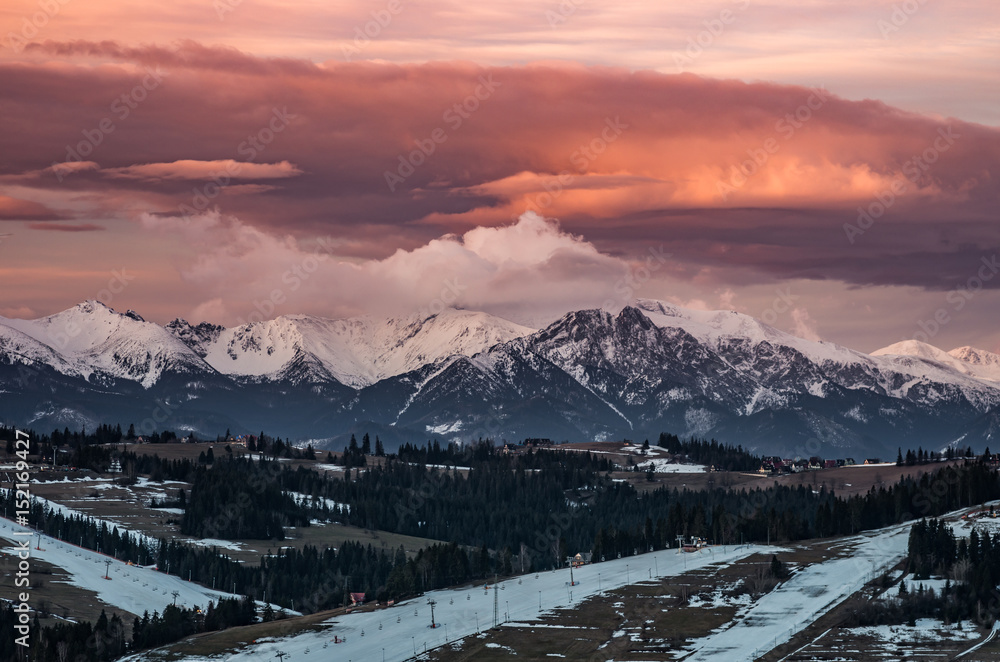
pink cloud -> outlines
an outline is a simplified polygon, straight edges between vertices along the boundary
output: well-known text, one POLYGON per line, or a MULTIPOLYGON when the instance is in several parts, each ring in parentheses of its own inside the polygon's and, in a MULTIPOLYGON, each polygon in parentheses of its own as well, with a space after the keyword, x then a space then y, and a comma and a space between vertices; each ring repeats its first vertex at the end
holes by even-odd
POLYGON ((258 58, 230 49, 183 42, 171 47, 76 42, 43 46, 50 59, 0 65, 0 85, 13 92, 5 117, 13 129, 0 138, 9 174, 0 179, 9 197, 29 197, 85 223, 147 215, 163 219, 215 209, 266 235, 306 241, 317 236, 335 236, 339 254, 358 260, 385 259, 398 249, 413 251, 444 235, 507 225, 529 209, 561 220, 561 227, 610 255, 635 255, 661 243, 680 257, 670 266, 674 273, 718 289, 735 273, 748 282, 787 277, 949 288, 952 277, 996 245, 994 232, 1000 130, 960 121, 905 112, 876 101, 852 101, 810 88, 574 65, 485 67, 459 62, 400 65, 368 62, 314 64, 305 60, 258 58), (104 169, 82 168, 64 180, 38 175, 109 116, 115 125, 89 157, 104 169), (110 105, 141 82, 147 67, 163 67, 165 80, 124 119, 110 114, 110 105), (210 179, 217 166, 248 162, 248 174, 281 178, 280 184, 217 184, 210 179), (843 228, 858 221, 858 211, 892 195, 890 208, 852 244, 843 228), (278 113, 294 117, 248 158, 239 153, 278 113), (76 64, 59 58, 80 53, 88 56, 76 64), (389 190, 386 172, 404 179, 389 190), (941 269, 921 268, 930 259, 941 269))
POLYGON ((61 216, 43 204, 37 202, 0 195, 0 221, 58 220, 61 216))
POLYGON ((37 223, 29 223, 27 227, 31 230, 65 232, 82 232, 103 231, 107 229, 103 226, 88 223, 84 224, 36 222, 37 223))
POLYGON ((301 170, 287 161, 275 163, 250 163, 228 159, 208 161, 188 160, 175 161, 170 163, 151 163, 104 170, 103 174, 113 177, 132 179, 158 180, 163 179, 209 180, 218 178, 233 179, 272 179, 293 177, 302 174, 301 170))

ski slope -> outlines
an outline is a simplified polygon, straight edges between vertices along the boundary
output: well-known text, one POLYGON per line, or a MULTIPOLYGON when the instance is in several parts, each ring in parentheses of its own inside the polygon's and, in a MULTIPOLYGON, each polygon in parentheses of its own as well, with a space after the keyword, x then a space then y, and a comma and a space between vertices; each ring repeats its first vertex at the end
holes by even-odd
POLYGON ((877 574, 886 570, 905 556, 910 527, 908 523, 847 539, 836 546, 848 551, 848 556, 829 560, 805 568, 771 592, 765 595, 721 630, 695 641, 688 647, 693 653, 684 662, 734 662, 751 661, 789 639, 839 603, 860 589, 877 574))
MULTIPOLYGON (((715 563, 731 562, 757 552, 768 553, 773 549, 760 546, 729 546, 708 549, 696 554, 680 554, 675 550, 660 551, 581 567, 573 570, 576 586, 570 587, 570 570, 562 569, 510 579, 487 591, 481 584, 471 588, 437 590, 388 608, 339 616, 324 622, 319 630, 279 639, 259 639, 252 645, 238 652, 211 658, 192 656, 180 658, 179 662, 204 662, 211 659, 244 662, 274 659, 276 652, 288 653, 290 660, 306 659, 348 661, 380 661, 384 652, 385 662, 400 662, 426 650, 473 635, 492 626, 495 600, 499 610, 499 620, 521 623, 537 621, 544 613, 563 608, 571 608, 600 592, 660 577, 670 577, 715 563), (439 627, 431 629, 430 599, 436 601, 434 616, 439 627), (334 643, 334 638, 347 639, 342 643, 334 643)), ((126 659, 136 662, 153 658, 146 652, 126 659)))
POLYGON ((179 592, 175 603, 188 607, 198 606, 205 607, 210 600, 216 602, 221 598, 239 597, 232 594, 213 590, 148 567, 129 565, 112 557, 43 535, 39 538, 41 550, 36 549, 39 539, 33 530, 0 517, 0 539, 11 542, 0 553, 17 557, 18 552, 14 546, 29 538, 31 547, 31 558, 43 561, 63 569, 69 576, 69 583, 97 594, 101 601, 140 616, 146 611, 160 611, 174 600, 173 591, 179 592), (110 579, 105 579, 106 561, 111 561, 108 571, 110 579), (31 537, 16 535, 16 532, 29 532, 31 537))

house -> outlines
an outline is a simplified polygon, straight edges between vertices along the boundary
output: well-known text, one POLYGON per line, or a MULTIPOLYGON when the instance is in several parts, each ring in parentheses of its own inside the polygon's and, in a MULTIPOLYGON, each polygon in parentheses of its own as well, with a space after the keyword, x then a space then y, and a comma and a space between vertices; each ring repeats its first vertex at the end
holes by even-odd
POLYGON ((824 467, 825 469, 829 469, 836 468, 838 465, 836 460, 826 460, 824 463, 824 467))
POLYGON ((567 563, 572 563, 573 567, 579 567, 583 565, 591 563, 592 559, 592 552, 582 552, 567 558, 567 563))
POLYGON ((552 440, 547 438, 526 438, 524 441, 524 446, 548 446, 553 445, 552 440))
POLYGON ((824 464, 824 459, 814 456, 809 459, 808 469, 813 470, 818 470, 823 468, 824 464))
POLYGON ((362 592, 360 593, 350 593, 350 597, 352 606, 356 606, 361 605, 365 602, 365 598, 366 594, 362 592))
POLYGON ((681 550, 685 552, 694 552, 702 548, 707 547, 708 543, 704 538, 698 537, 692 537, 689 542, 684 542, 681 547, 681 550))
POLYGON ((763 457, 761 466, 758 470, 758 473, 769 475, 778 473, 784 465, 782 459, 773 456, 763 457))
POLYGON ((845 461, 845 466, 852 466, 856 465, 854 458, 847 457, 845 461))
POLYGON ((252 440, 252 441, 256 442, 256 436, 252 435, 240 435, 234 439, 231 443, 231 445, 241 446, 245 448, 248 446, 248 442, 252 440))
POLYGON ((836 465, 837 467, 841 467, 845 466, 846 462, 844 459, 837 459, 836 461, 836 465))
POLYGON ((865 460, 864 464, 866 465, 870 465, 881 464, 882 462, 880 458, 869 458, 865 460))

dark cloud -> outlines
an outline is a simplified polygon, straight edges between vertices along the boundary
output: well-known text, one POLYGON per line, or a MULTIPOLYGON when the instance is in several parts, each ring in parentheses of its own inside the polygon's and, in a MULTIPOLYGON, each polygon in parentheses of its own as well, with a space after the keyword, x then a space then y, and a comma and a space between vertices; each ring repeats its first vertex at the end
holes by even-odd
POLYGON ((751 279, 798 278, 947 289, 962 281, 979 260, 1000 248, 997 225, 1000 130, 978 125, 907 113, 875 101, 850 102, 827 92, 798 87, 578 66, 482 67, 462 62, 406 65, 367 62, 315 64, 304 60, 259 58, 230 49, 183 42, 171 47, 133 47, 111 42, 47 42, 31 48, 58 60, 0 65, 0 86, 11 92, 2 104, 9 128, 0 139, 5 158, 0 182, 30 187, 47 203, 23 220, 55 220, 55 213, 72 215, 80 225, 132 209, 162 215, 215 208, 267 233, 334 237, 345 254, 383 259, 397 249, 413 249, 442 234, 507 223, 529 209, 561 220, 563 229, 583 235, 605 252, 628 258, 661 243, 676 256, 674 270, 725 283, 736 271, 751 279), (297 175, 248 186, 227 175, 223 165, 234 161, 293 166, 297 175), (150 179, 113 176, 178 162, 221 164, 217 177, 150 179), (74 156, 96 164, 60 174, 57 164, 74 156), (120 64, 71 65, 70 58, 113 60, 120 64), (66 202, 69 197, 86 200, 86 210, 66 202))

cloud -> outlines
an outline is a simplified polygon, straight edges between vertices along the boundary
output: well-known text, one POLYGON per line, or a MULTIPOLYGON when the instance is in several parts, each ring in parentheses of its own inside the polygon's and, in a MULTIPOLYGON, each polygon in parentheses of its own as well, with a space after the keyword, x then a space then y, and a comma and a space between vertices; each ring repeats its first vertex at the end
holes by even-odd
POLYGON ((334 242, 322 240, 309 247, 290 237, 266 234, 233 218, 212 212, 198 217, 144 217, 142 223, 151 231, 180 235, 193 246, 215 246, 180 265, 181 277, 204 293, 205 298, 192 309, 191 317, 229 323, 301 312, 305 308, 316 314, 338 317, 368 313, 402 316, 454 307, 488 311, 527 323, 548 320, 569 309, 597 307, 614 294, 614 284, 626 275, 627 265, 623 260, 600 254, 592 244, 559 229, 558 223, 528 212, 512 225, 493 228, 478 228, 461 235, 445 235, 411 250, 399 250, 383 260, 347 261, 330 253, 334 242))
POLYGON ((133 46, 112 42, 51 43, 37 47, 50 56, 13 65, 0 61, 0 87, 14 91, 4 110, 15 140, 4 152, 9 173, 39 172, 109 118, 115 125, 90 156, 104 168, 83 167, 60 183, 53 176, 0 180, 23 188, 2 191, 10 197, 30 198, 86 224, 147 214, 168 217, 198 202, 263 233, 304 243, 318 236, 333 237, 344 260, 386 260, 395 250, 414 251, 446 235, 508 225, 528 210, 549 217, 605 254, 631 259, 655 244, 674 254, 670 274, 704 285, 706 290, 686 298, 712 299, 711 293, 732 284, 799 278, 948 290, 986 254, 999 249, 994 213, 1000 204, 1000 129, 902 111, 874 100, 849 101, 832 90, 564 64, 485 67, 465 62, 327 62, 257 57, 226 47, 210 47, 187 41, 168 46, 133 46), (168 71, 162 83, 124 119, 108 112, 111 105, 141 82, 146 66, 168 71), (296 118, 247 159, 240 150, 285 109, 296 118), (210 182, 213 171, 242 162, 246 177, 220 189, 210 182), (870 223, 858 211, 887 207, 870 223), (393 191, 386 184, 386 172, 404 177, 393 191), (860 220, 865 232, 853 236, 844 228, 860 220))
MULTIPOLYGON (((736 2, 732 0, 708 0, 696 3, 540 3, 523 0, 456 5, 449 0, 428 0, 416 7, 405 3, 383 28, 373 23, 371 3, 355 0, 339 2, 259 0, 254 6, 179 0, 168 9, 124 0, 103 0, 97 3, 61 4, 58 19, 47 21, 26 51, 28 55, 99 60, 151 57, 171 60, 171 66, 210 67, 233 72, 301 70, 305 59, 320 63, 365 60, 389 62, 474 61, 493 66, 516 66, 527 62, 564 61, 675 73, 681 70, 705 76, 809 85, 822 81, 852 98, 881 98, 912 109, 966 118, 995 125, 1000 122, 995 85, 995 44, 983 28, 998 24, 1000 7, 984 2, 919 3, 901 15, 894 0, 736 2), (181 52, 162 46, 136 46, 155 39, 164 44, 192 44, 181 52), (242 53, 253 51, 269 57, 247 58, 242 53), (946 38, 947 48, 928 48, 946 38), (365 29, 376 36, 358 40, 365 29), (719 23, 725 10, 728 23, 719 23)), ((39 8, 34 0, 8 0, 4 5, 11 17, 33 17, 39 8)), ((13 52, 3 48, 0 58, 13 52)))
POLYGON ((61 216, 43 204, 37 202, 0 195, 0 221, 59 220, 61 216))
POLYGON ((45 231, 68 232, 80 232, 103 231, 107 229, 103 226, 87 223, 83 224, 63 223, 39 222, 29 223, 27 227, 34 230, 45 231))
POLYGON ((301 170, 287 161, 275 163, 253 163, 237 161, 231 159, 207 161, 200 161, 187 159, 166 163, 151 163, 103 170, 107 176, 131 179, 158 180, 165 179, 212 180, 223 178, 230 179, 273 179, 293 177, 302 174, 301 170))
POLYGON ((818 341, 822 339, 818 333, 817 324, 811 317, 808 311, 803 308, 793 308, 790 314, 794 323, 793 332, 796 336, 809 340, 818 341))

